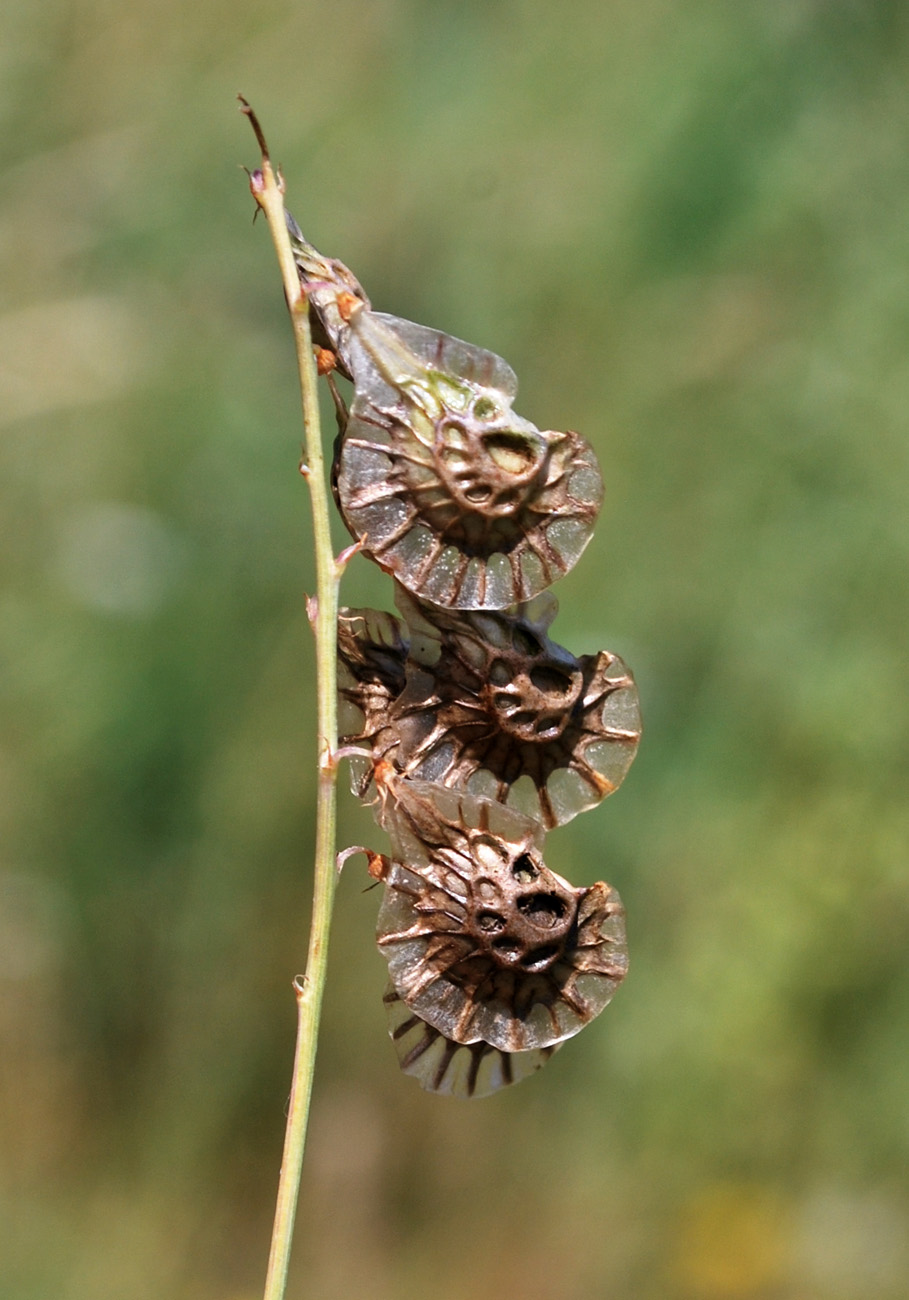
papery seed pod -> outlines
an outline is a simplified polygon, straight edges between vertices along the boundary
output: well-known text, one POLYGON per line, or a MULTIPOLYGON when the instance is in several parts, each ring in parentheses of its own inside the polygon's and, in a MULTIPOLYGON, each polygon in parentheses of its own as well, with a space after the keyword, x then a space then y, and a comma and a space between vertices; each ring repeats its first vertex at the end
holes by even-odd
MULTIPOLYGON (((608 651, 576 658, 545 635, 558 606, 549 592, 528 605, 504 612, 449 612, 417 600, 398 586, 396 595, 407 629, 390 615, 369 611, 343 611, 339 639, 343 741, 370 744, 375 760, 388 757, 403 776, 435 782, 507 803, 551 828, 592 807, 619 787, 634 757, 642 730, 634 677, 619 658, 608 651), (376 682, 375 656, 380 653, 386 666, 381 683, 376 682)), ((352 786, 363 798, 372 772, 359 767, 352 786)))
POLYGON ((348 423, 340 444, 334 472, 338 504, 351 535, 365 539, 363 550, 415 594, 442 606, 463 609, 500 609, 535 596, 573 566, 589 540, 604 490, 593 449, 575 432, 543 432, 511 411, 517 384, 513 371, 495 354, 422 326, 369 310, 352 300, 346 344, 355 387, 348 423))
POLYGON ((541 821, 548 828, 563 823, 598 803, 620 785, 636 753, 641 731, 637 691, 631 674, 619 657, 606 651, 577 658, 545 635, 558 607, 552 593, 544 593, 531 604, 503 612, 449 612, 417 600, 398 587, 395 598, 407 624, 410 645, 406 686, 390 709, 399 741, 394 760, 400 772, 502 801, 541 821))
POLYGON ((388 962, 391 981, 402 1000, 419 1018, 456 1043, 482 1042, 509 1053, 549 1047, 575 1034, 605 1007, 627 971, 623 910, 617 893, 604 883, 577 890, 545 866, 539 848, 542 832, 538 824, 497 803, 427 783, 401 780, 379 771, 382 820, 392 840, 395 855, 384 874, 385 892, 377 924, 377 941, 388 962))
POLYGON ((387 1012, 389 1031, 403 1072, 417 1079, 424 1090, 448 1096, 468 1098, 488 1096, 504 1087, 521 1081, 543 1066, 558 1049, 558 1045, 527 1052, 506 1053, 483 1042, 461 1044, 449 1039, 415 1015, 389 983, 383 998, 387 1012))
POLYGON ((517 383, 513 370, 495 354, 435 330, 372 309, 358 280, 342 262, 322 256, 304 237, 290 214, 286 217, 299 274, 307 292, 315 340, 334 351, 340 371, 354 382, 354 398, 333 474, 339 508, 354 538, 367 537, 364 550, 419 596, 453 608, 503 608, 536 595, 572 567, 589 540, 604 490, 593 449, 579 433, 542 431, 512 412, 517 383))

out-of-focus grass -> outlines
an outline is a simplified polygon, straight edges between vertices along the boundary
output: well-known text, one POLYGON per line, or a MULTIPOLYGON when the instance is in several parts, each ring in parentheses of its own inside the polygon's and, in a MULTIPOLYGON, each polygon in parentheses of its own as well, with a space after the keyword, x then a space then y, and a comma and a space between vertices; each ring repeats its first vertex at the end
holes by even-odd
MULTIPOLYGON (((559 638, 578 651, 610 646, 637 669, 647 724, 640 755, 620 796, 551 837, 547 856, 575 880, 612 880, 628 903, 633 972, 610 1011, 531 1082, 490 1101, 464 1106, 426 1097, 398 1073, 381 1018, 382 963, 371 942, 376 900, 352 870, 342 884, 293 1286, 305 1295, 565 1298, 894 1300, 907 1294, 909 1008, 906 762, 909 337, 909 48, 903 7, 873 0, 774 0, 760 6, 522 0, 351 3, 11 5, 3 17, 0 375, 0 825, 0 1184, 4 1294, 16 1298, 254 1297, 262 1282, 294 1032, 290 983, 304 952, 312 823, 312 659, 301 599, 311 576, 292 352, 275 271, 236 165, 256 155, 232 97, 241 89, 257 107, 288 178, 291 205, 314 242, 352 264, 377 304, 500 350, 522 376, 521 410, 542 425, 584 429, 603 459, 608 498, 594 544, 560 589, 559 638)), ((385 581, 359 561, 345 584, 348 604, 387 602, 385 581)), ((344 838, 367 843, 377 832, 348 800, 344 838)))

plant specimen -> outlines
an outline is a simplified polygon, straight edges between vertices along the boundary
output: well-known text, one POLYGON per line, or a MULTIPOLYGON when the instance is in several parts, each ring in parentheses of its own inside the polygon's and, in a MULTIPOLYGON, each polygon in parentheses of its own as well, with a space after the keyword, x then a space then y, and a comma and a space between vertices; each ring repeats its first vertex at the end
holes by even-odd
POLYGON ((607 1005, 627 971, 623 910, 616 891, 603 882, 578 889, 547 867, 543 854, 545 835, 613 792, 624 778, 641 736, 637 694, 629 669, 611 652, 576 657, 548 636, 558 606, 547 589, 577 562, 591 536, 604 492, 591 444, 576 432, 542 431, 512 409, 518 383, 509 365, 493 353, 419 324, 375 311, 351 270, 311 246, 283 205, 283 183, 273 170, 259 125, 244 101, 262 150, 262 168, 251 176, 251 190, 267 217, 280 262, 297 345, 305 424, 303 471, 313 498, 317 593, 309 608, 317 645, 319 764, 314 911, 306 976, 296 984, 299 1010, 297 1052, 266 1300, 282 1297, 310 1095, 336 868, 360 851, 383 890, 376 938, 390 970, 384 1005, 401 1067, 430 1092, 481 1097, 531 1074, 607 1005), (351 759, 354 792, 370 803, 392 846, 389 854, 353 847, 335 856, 335 771, 342 756, 351 759), (392 576, 399 617, 385 611, 338 609, 337 586, 349 555, 358 550, 392 576), (330 384, 339 426, 330 478, 334 499, 355 544, 337 558, 331 553, 316 392, 316 369, 330 384), (348 402, 337 387, 338 375, 353 387, 348 402))

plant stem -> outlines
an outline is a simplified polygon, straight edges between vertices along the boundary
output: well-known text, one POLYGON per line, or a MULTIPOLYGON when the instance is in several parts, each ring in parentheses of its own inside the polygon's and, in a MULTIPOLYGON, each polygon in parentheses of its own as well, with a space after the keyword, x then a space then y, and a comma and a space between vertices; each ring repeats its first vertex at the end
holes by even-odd
POLYGON ((285 1293, 315 1064, 320 1014, 327 967, 328 940, 337 878, 336 855, 337 714, 336 675, 338 584, 342 564, 334 558, 330 536, 329 501, 321 441, 317 380, 306 298, 302 291, 286 227, 283 198, 283 179, 273 168, 259 124, 248 104, 241 98, 242 110, 250 119, 262 152, 262 168, 250 176, 250 189, 266 217, 278 257, 294 333, 301 388, 304 430, 302 473, 308 485, 312 504, 317 598, 308 605, 316 649, 318 754, 318 784, 314 868, 314 897, 305 976, 294 981, 299 1016, 290 1099, 264 1300, 282 1300, 285 1293))

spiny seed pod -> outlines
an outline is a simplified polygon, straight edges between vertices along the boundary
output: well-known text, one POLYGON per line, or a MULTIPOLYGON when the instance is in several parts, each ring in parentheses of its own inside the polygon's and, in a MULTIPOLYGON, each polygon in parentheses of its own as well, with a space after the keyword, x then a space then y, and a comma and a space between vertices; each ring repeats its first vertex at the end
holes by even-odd
POLYGON ((572 567, 588 542, 603 498, 603 484, 593 450, 581 434, 540 430, 511 410, 518 383, 511 367, 494 353, 424 326, 372 310, 359 282, 342 262, 325 257, 306 241, 292 217, 286 218, 300 277, 307 292, 315 340, 332 349, 339 371, 354 382, 354 398, 333 471, 338 507, 354 538, 366 537, 363 549, 416 594, 445 607, 500 609, 535 596, 572 567))
POLYGON ((606 651, 577 658, 545 635, 558 607, 550 592, 513 610, 451 613, 415 599, 399 588, 395 597, 408 627, 410 647, 405 688, 392 707, 399 744, 395 760, 402 773, 505 802, 551 828, 594 806, 619 787, 634 757, 642 731, 637 692, 632 675, 619 657, 606 651))
POLYGON ((545 866, 539 851, 540 825, 499 804, 427 783, 399 780, 381 769, 378 775, 383 804, 383 822, 392 840, 395 858, 384 869, 385 892, 377 924, 377 940, 386 957, 395 991, 414 1013, 448 1039, 464 1044, 482 1041, 506 1053, 545 1049, 575 1034, 607 1005, 627 970, 623 910, 616 892, 604 883, 577 890, 545 866))
MULTIPOLYGON (((375 759, 390 758, 401 775, 438 783, 509 804, 550 828, 597 804, 620 785, 634 757, 641 732, 637 693, 631 674, 620 659, 608 652, 576 658, 545 635, 558 606, 547 592, 528 605, 504 612, 449 612, 413 598, 398 585, 395 597, 407 624, 407 635, 392 616, 369 611, 343 611, 339 636, 344 742, 367 742, 375 759), (376 662, 382 662, 381 683, 376 682, 376 662)), ((355 794, 365 796, 372 772, 359 768, 354 779, 355 794)))
POLYGON ((355 388, 348 424, 339 444, 335 475, 338 505, 350 533, 365 540, 363 550, 415 594, 443 606, 462 609, 500 609, 535 596, 571 568, 588 542, 604 491, 594 452, 582 435, 571 432, 543 432, 511 411, 517 382, 509 366, 494 354, 431 329, 368 310, 352 298, 347 347, 355 388))
POLYGON ((521 1081, 543 1066, 558 1049, 558 1045, 527 1052, 506 1053, 483 1042, 461 1044, 449 1039, 415 1015, 389 983, 383 998, 386 1007, 389 1030, 403 1072, 417 1079, 424 1090, 444 1095, 467 1098, 488 1096, 504 1087, 521 1081))

